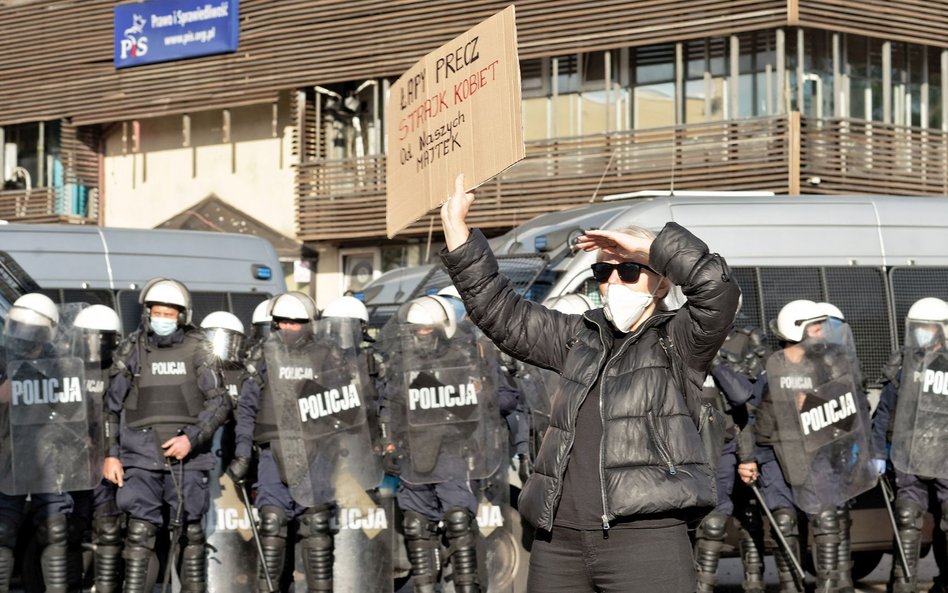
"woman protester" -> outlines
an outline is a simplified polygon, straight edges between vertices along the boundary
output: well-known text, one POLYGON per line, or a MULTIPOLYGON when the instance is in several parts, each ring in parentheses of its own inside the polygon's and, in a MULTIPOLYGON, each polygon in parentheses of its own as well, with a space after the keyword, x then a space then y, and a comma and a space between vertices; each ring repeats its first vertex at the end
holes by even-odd
POLYGON ((592 268, 604 306, 581 315, 566 315, 521 298, 500 273, 483 233, 468 228, 466 218, 475 196, 464 191, 463 176, 457 177, 454 194, 440 208, 447 248, 440 254, 473 320, 503 351, 520 360, 561 374, 553 399, 551 419, 534 467, 519 499, 520 514, 539 529, 532 549, 528 593, 609 593, 613 592, 692 593, 696 585, 692 550, 687 531, 689 522, 697 521, 715 505, 714 478, 698 432, 700 386, 715 354, 731 329, 740 292, 723 259, 683 227, 669 222, 657 236, 643 228, 586 231, 578 240, 579 249, 599 252, 592 268), (674 295, 688 299, 679 308, 674 295))

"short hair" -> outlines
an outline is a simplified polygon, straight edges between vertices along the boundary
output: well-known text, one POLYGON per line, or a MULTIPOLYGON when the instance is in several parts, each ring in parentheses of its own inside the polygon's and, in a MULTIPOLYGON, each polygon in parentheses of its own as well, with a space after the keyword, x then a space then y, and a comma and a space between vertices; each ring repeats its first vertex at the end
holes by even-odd
MULTIPOLYGON (((626 234, 635 237, 645 239, 654 240, 657 236, 655 232, 643 227, 633 225, 619 229, 616 229, 614 232, 626 234)), ((600 262, 604 260, 605 256, 601 249, 597 252, 596 261, 600 262)))

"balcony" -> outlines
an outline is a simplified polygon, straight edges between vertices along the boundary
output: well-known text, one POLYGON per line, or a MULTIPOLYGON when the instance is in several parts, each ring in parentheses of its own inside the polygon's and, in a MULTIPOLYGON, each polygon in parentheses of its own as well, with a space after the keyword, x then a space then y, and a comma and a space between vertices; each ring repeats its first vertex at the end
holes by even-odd
MULTIPOLYGON (((542 213, 578 206, 612 193, 663 189, 772 191, 776 193, 895 194, 939 195, 948 193, 948 133, 934 130, 907 128, 849 119, 815 119, 788 115, 688 125, 527 143, 525 159, 478 190, 478 202, 469 219, 472 225, 482 228, 509 228, 542 213)), ((302 241, 344 241, 385 237, 385 156, 358 159, 313 161, 297 166, 297 218, 302 241)), ((439 223, 432 214, 406 229, 400 236, 422 236, 439 223)))
POLYGON ((98 202, 96 189, 79 191, 75 186, 64 188, 51 188, 47 187, 0 191, 0 220, 21 223, 67 223, 98 224, 98 202), (66 199, 69 194, 72 199, 66 199))

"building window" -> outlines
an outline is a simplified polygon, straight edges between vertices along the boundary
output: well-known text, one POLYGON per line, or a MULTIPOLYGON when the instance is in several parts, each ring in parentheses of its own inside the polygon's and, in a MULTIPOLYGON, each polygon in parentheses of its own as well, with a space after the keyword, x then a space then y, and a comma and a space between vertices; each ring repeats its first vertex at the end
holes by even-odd
POLYGON ((632 107, 633 117, 633 128, 640 129, 672 126, 676 124, 675 111, 675 44, 663 44, 662 45, 633 48, 633 103, 632 107))
POLYGON ((3 189, 24 189, 28 187, 62 187, 64 183, 64 170, 61 157, 60 138, 60 123, 56 121, 11 125, 0 128, 0 144, 3 148, 0 158, 3 179, 0 179, 3 189))

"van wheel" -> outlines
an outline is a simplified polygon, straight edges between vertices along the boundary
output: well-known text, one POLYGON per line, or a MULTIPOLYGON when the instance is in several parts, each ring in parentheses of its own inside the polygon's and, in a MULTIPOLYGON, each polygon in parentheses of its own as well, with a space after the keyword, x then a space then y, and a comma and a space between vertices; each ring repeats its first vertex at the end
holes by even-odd
POLYGON ((853 564, 852 571, 852 578, 854 582, 862 580, 875 570, 881 560, 883 555, 883 551, 865 551, 861 552, 854 552, 852 555, 853 564))

